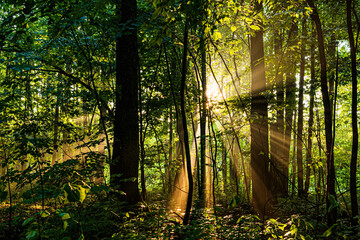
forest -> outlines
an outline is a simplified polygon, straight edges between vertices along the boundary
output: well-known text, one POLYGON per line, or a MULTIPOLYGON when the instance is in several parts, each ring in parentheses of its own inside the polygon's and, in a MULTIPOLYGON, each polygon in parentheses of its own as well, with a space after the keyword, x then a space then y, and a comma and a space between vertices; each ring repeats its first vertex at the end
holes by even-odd
POLYGON ((360 0, 327 1, 323 0, 34 0, 2 0, 0 7, 0 239, 60 239, 65 240, 80 239, 360 239, 359 190, 358 148, 360 52, 359 48, 360 22, 360 0))

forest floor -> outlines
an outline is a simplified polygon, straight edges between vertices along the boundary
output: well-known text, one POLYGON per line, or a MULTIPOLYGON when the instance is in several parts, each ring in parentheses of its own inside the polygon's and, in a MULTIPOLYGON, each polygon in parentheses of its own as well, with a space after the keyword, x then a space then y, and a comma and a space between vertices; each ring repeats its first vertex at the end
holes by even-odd
POLYGON ((167 201, 158 201, 147 206, 140 204, 135 208, 130 209, 113 199, 95 198, 79 203, 68 203, 57 206, 50 202, 45 206, 22 203, 16 204, 11 208, 9 204, 2 204, 0 208, 0 239, 61 239, 65 240, 76 239, 360 239, 359 226, 351 227, 348 219, 340 219, 333 227, 328 228, 324 222, 321 206, 317 209, 310 205, 308 201, 299 199, 287 200, 281 205, 281 214, 278 213, 276 218, 260 219, 253 213, 250 206, 246 204, 239 204, 229 207, 218 205, 214 208, 206 210, 193 210, 190 225, 183 226, 180 219, 171 215, 166 207, 167 201))

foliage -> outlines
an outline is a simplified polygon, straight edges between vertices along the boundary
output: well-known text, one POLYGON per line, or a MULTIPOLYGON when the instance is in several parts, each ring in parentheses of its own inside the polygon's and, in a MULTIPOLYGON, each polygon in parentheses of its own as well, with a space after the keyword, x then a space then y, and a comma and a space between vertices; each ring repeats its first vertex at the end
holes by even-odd
MULTIPOLYGON (((42 0, 4 0, 0 5, 0 238, 17 239, 269 239, 359 239, 359 225, 350 224, 350 217, 359 222, 359 216, 351 216, 349 162, 351 151, 351 76, 349 49, 345 26, 345 5, 341 2, 316 1, 323 26, 330 79, 337 73, 334 152, 336 173, 336 195, 329 195, 330 208, 326 209, 326 166, 324 148, 324 112, 319 91, 318 75, 320 71, 313 26, 309 17, 311 10, 303 1, 262 1, 264 12, 254 12, 253 1, 163 0, 137 0, 138 14, 136 22, 119 25, 115 12, 119 1, 99 0, 60 1, 42 0), (298 65, 301 43, 305 44, 306 69, 305 74, 304 129, 312 129, 313 149, 307 149, 309 132, 305 131, 302 137, 305 151, 311 151, 312 157, 304 162, 304 169, 309 166, 309 191, 298 199, 295 132, 289 146, 289 195, 274 198, 274 215, 260 220, 250 209, 252 199, 250 134, 251 110, 249 37, 260 29, 264 29, 264 46, 267 88, 263 93, 268 104, 269 129, 277 120, 277 113, 288 107, 288 103, 278 104, 276 77, 282 75, 284 85, 292 73, 297 78, 297 72, 288 72, 298 65), (140 169, 147 198, 132 209, 120 198, 124 193, 109 184, 111 178, 109 168, 113 143, 116 72, 116 38, 135 28, 138 32, 139 64, 139 115, 141 154, 140 169), (186 77, 186 106, 193 160, 197 162, 200 146, 199 123, 201 108, 201 55, 200 47, 202 38, 206 39, 207 106, 206 155, 209 160, 206 164, 209 170, 208 209, 194 209, 189 226, 180 225, 181 214, 174 215, 168 204, 174 189, 181 188, 177 185, 183 164, 179 103, 181 58, 183 51, 188 51, 188 67, 186 77), (311 54, 314 54, 315 88, 314 126, 309 126, 311 83, 310 74, 311 54), (335 208, 340 218, 333 226, 326 226, 325 219, 328 212, 335 208), (183 50, 183 30, 186 22, 190 25, 188 49, 183 50), (337 45, 338 57, 337 72, 331 48, 334 41, 337 45), (308 32, 304 38, 294 36, 303 28, 303 19, 308 32), (281 41, 280 53, 276 55, 274 43, 280 35, 281 41), (294 25, 299 30, 291 32, 294 25)), ((353 28, 358 28, 358 1, 354 1, 353 28)), ((194 163, 194 179, 198 178, 199 163, 194 163)), ((331 99, 335 101, 335 92, 330 92, 331 99)), ((195 189, 201 183, 195 180, 195 189)), ((360 183, 360 172, 356 182, 360 183)))

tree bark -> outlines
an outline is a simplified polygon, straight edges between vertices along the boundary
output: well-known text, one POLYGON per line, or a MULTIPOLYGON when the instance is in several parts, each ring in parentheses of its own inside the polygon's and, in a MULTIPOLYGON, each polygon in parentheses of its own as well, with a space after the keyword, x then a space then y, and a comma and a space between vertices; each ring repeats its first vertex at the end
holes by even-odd
MULTIPOLYGON (((308 145, 306 155, 306 172, 305 187, 304 191, 305 195, 308 192, 310 184, 310 168, 312 161, 312 142, 314 118, 314 110, 315 88, 315 53, 314 51, 315 47, 313 41, 311 41, 310 50, 310 80, 310 95, 309 112, 308 133, 308 142, 307 140, 308 145)), ((314 35, 315 31, 313 31, 313 33, 314 35)), ((315 40, 315 35, 314 36, 313 34, 314 37, 315 40)))
MULTIPOLYGON (((285 118, 285 134, 283 147, 283 151, 282 155, 284 160, 283 161, 281 179, 280 184, 282 191, 282 195, 287 196, 288 192, 289 171, 290 155, 291 135, 293 131, 293 117, 295 106, 296 76, 295 77, 296 69, 296 57, 295 59, 296 52, 293 50, 289 50, 286 57, 289 62, 288 70, 286 68, 286 95, 285 118)), ((289 47, 294 47, 298 33, 298 28, 297 23, 293 23, 289 33, 288 42, 289 47)))
POLYGON ((119 186, 119 190, 123 191, 127 195, 122 195, 125 201, 131 205, 137 203, 140 199, 138 184, 139 150, 139 134, 138 111, 138 68, 137 30, 135 25, 137 10, 137 0, 124 0, 122 1, 116 1, 116 15, 120 18, 119 27, 120 35, 116 39, 116 95, 114 127, 114 132, 113 155, 110 168, 112 179, 111 184, 114 186, 119 186), (124 31, 121 26, 126 24, 130 26, 124 31))
POLYGON ((207 179, 206 172, 206 158, 205 160, 206 155, 205 150, 206 152, 206 128, 207 110, 206 81, 206 51, 204 31, 203 30, 200 41, 201 61, 201 71, 202 93, 202 103, 201 107, 200 130, 200 137, 201 135, 200 144, 200 163, 201 169, 200 173, 201 175, 200 180, 199 194, 200 206, 205 208, 206 200, 206 194, 207 184, 206 177, 207 179))
MULTIPOLYGON (((265 65, 264 60, 264 53, 263 36, 262 21, 257 21, 260 26, 260 30, 255 31, 253 35, 250 38, 250 49, 251 71, 251 116, 252 118, 250 126, 251 134, 251 156, 252 178, 253 189, 252 198, 253 206, 262 219, 266 214, 266 209, 269 198, 268 187, 267 181, 269 181, 268 176, 269 159, 268 132, 267 109, 268 104, 264 94, 266 90, 265 65)), ((262 11, 262 5, 256 1, 253 2, 255 11, 259 13, 262 11)))
POLYGON ((275 73, 276 102, 277 103, 276 122, 272 126, 270 130, 270 139, 271 161, 272 165, 271 166, 272 186, 272 190, 275 195, 280 195, 284 192, 281 186, 281 180, 284 175, 285 167, 283 163, 283 143, 285 135, 284 134, 284 82, 282 66, 282 35, 280 31, 276 30, 274 34, 275 36, 275 40, 274 47, 276 60, 275 73))
POLYGON ((354 36, 352 28, 351 14, 352 8, 352 0, 346 0, 347 23, 347 27, 350 46, 351 67, 352 81, 352 103, 351 107, 352 115, 352 129, 353 133, 352 140, 352 149, 350 165, 350 184, 351 206, 351 215, 353 224, 356 223, 356 219, 353 218, 358 214, 357 187, 356 181, 357 163, 358 141, 358 136, 357 113, 357 80, 356 57, 356 52, 354 40, 354 36))
POLYGON ((182 119, 182 123, 184 134, 184 136, 182 140, 185 148, 186 166, 188 181, 188 194, 185 215, 183 220, 183 224, 186 225, 189 223, 189 220, 192 203, 193 191, 193 184, 192 171, 190 151, 189 142, 189 136, 188 132, 187 125, 185 106, 185 87, 187 67, 187 56, 188 34, 188 23, 185 19, 184 40, 184 44, 183 53, 181 78, 180 97, 181 115, 182 119))
POLYGON ((301 46, 300 61, 299 96, 298 107, 298 111, 297 146, 297 164, 298 172, 297 170, 298 190, 298 196, 302 196, 304 191, 303 186, 304 179, 303 178, 303 147, 303 113, 304 109, 303 105, 304 91, 304 86, 305 64, 305 48, 306 26, 306 19, 303 19, 302 24, 302 33, 301 46))
POLYGON ((337 209, 333 207, 332 202, 336 200, 335 183, 335 172, 332 141, 333 143, 332 130, 332 118, 331 105, 329 95, 327 79, 326 58, 324 44, 324 40, 322 28, 320 18, 316 7, 314 4, 313 0, 306 0, 308 5, 312 10, 311 17, 315 24, 317 34, 318 46, 320 65, 320 73, 321 71, 320 79, 325 119, 326 158, 327 176, 327 192, 326 196, 327 218, 327 222, 329 226, 335 224, 337 217, 337 209))

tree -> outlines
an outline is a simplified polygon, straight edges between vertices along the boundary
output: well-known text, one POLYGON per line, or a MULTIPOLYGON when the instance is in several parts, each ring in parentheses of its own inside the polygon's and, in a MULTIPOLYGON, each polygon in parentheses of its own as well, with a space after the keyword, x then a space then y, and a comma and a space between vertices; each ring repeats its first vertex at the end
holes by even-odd
POLYGON ((347 25, 348 35, 350 46, 351 69, 352 83, 352 102, 351 106, 352 122, 352 130, 353 134, 352 139, 352 148, 350 166, 350 184, 351 206, 351 212, 353 220, 353 223, 355 223, 354 217, 359 214, 358 213, 357 188, 356 179, 357 166, 358 144, 357 106, 357 80, 356 57, 356 50, 354 40, 354 36, 352 28, 352 15, 351 13, 353 9, 352 6, 353 0, 346 0, 347 25))
POLYGON ((299 94, 298 109, 297 142, 297 161, 298 173, 297 171, 298 179, 298 194, 299 196, 303 195, 304 190, 303 187, 303 151, 303 115, 304 109, 303 105, 304 91, 304 86, 305 64, 305 48, 306 26, 306 19, 303 19, 302 24, 302 28, 300 62, 300 69, 299 94))
MULTIPOLYGON (((206 71, 206 41, 205 30, 206 26, 204 23, 200 28, 201 33, 200 38, 200 43, 201 65, 201 81, 202 91, 201 104, 200 127, 200 137, 201 135, 200 144, 200 169, 201 169, 200 173, 201 177, 200 176, 199 191, 199 195, 200 205, 205 208, 206 202, 206 198, 207 194, 206 191, 207 187, 206 160, 206 131, 207 109, 207 105, 206 86, 207 82, 206 80, 207 76, 206 71)), ((206 22, 206 15, 203 9, 202 13, 204 21, 202 22, 206 22)))
POLYGON ((333 150, 332 123, 332 114, 327 81, 326 58, 324 44, 324 40, 322 27, 320 19, 317 8, 314 4, 313 0, 306 0, 308 5, 312 11, 310 16, 314 22, 316 30, 317 36, 318 47, 320 64, 320 76, 321 90, 323 101, 324 112, 325 118, 325 128, 326 150, 327 177, 326 206, 328 210, 327 221, 330 226, 336 222, 337 216, 337 209, 333 205, 336 200, 335 183, 335 171, 333 150))
POLYGON ((285 89, 286 93, 285 108, 285 136, 283 146, 283 151, 282 155, 284 160, 283 161, 282 166, 281 183, 282 195, 288 195, 289 168, 290 158, 291 136, 292 132, 294 132, 293 119, 295 106, 296 96, 295 97, 296 89, 296 79, 297 55, 294 49, 298 35, 298 28, 296 20, 292 24, 288 34, 288 40, 289 50, 287 50, 286 57, 288 65, 286 69, 286 78, 285 89))
POLYGON ((111 184, 115 186, 119 185, 119 189, 125 193, 124 199, 130 204, 135 204, 140 200, 140 196, 138 186, 139 149, 138 100, 138 58, 136 20, 137 10, 137 0, 124 0, 122 1, 116 0, 116 16, 119 17, 119 33, 116 39, 116 88, 115 92, 116 98, 114 126, 114 133, 113 154, 110 168, 112 179, 111 184), (122 26, 126 26, 125 30, 122 26))
POLYGON ((181 120, 183 128, 183 138, 182 140, 185 148, 186 166, 188 182, 188 194, 186 207, 185 214, 183 221, 184 225, 187 225, 189 222, 190 213, 192 204, 193 192, 193 182, 192 171, 190 151, 189 144, 189 136, 187 127, 185 103, 185 87, 187 68, 187 62, 188 30, 188 24, 189 24, 185 18, 184 37, 184 43, 182 63, 181 77, 180 98, 181 98, 180 102, 181 120))
MULTIPOLYGON (((250 38, 251 79, 251 117, 252 117, 250 126, 251 132, 251 156, 252 178, 252 184, 253 188, 252 195, 252 200, 254 207, 259 214, 263 217, 266 215, 266 208, 268 203, 269 197, 267 182, 269 181, 269 177, 268 170, 269 166, 268 133, 267 110, 267 100, 264 95, 266 90, 265 65, 264 56, 263 33, 263 28, 261 20, 258 20, 257 24, 259 29, 252 34, 250 38)), ((262 4, 257 1, 253 1, 253 6, 256 13, 260 14, 262 10, 262 4)))

